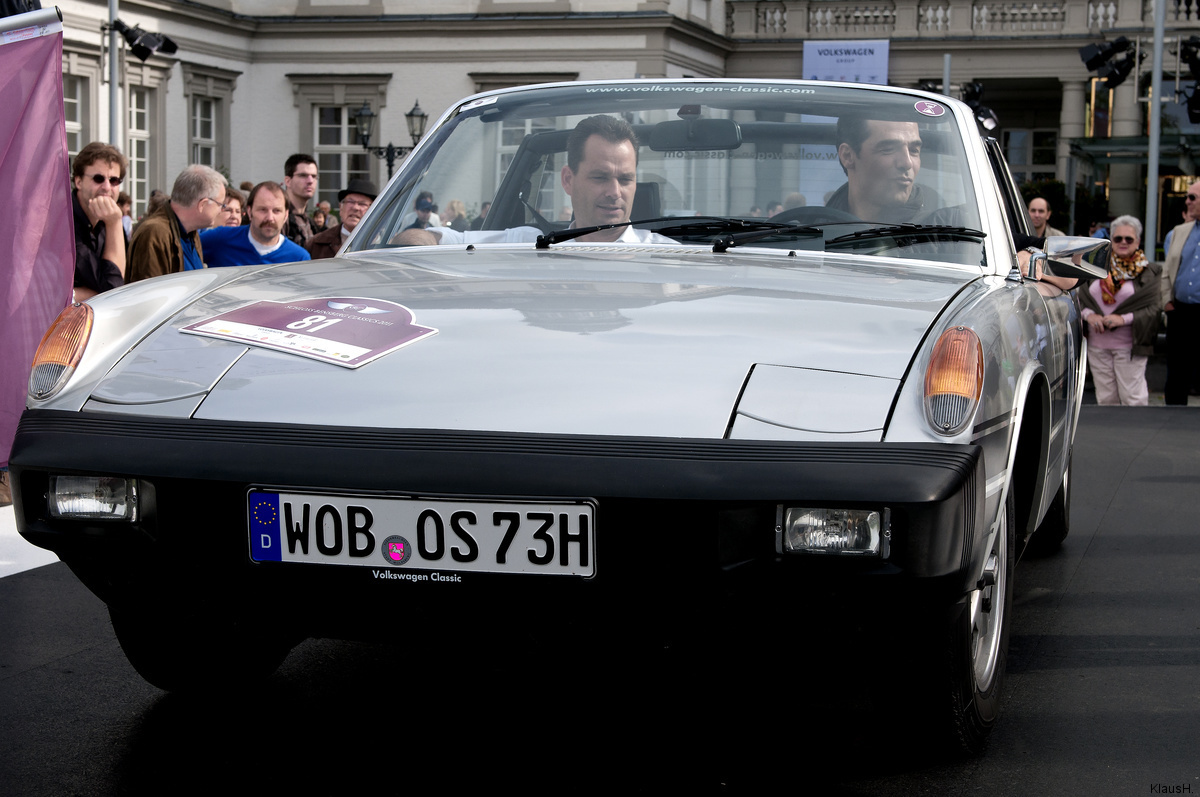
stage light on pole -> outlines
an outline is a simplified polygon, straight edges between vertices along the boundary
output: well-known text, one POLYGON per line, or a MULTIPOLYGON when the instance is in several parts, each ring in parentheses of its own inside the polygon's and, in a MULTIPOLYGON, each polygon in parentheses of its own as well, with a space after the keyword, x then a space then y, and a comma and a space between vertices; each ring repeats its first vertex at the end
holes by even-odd
POLYGON ((144 62, 157 51, 167 55, 174 54, 178 48, 175 42, 165 35, 142 30, 139 26, 130 27, 117 18, 111 24, 111 28, 122 34, 134 55, 144 62))
POLYGON ((972 110, 978 123, 986 130, 990 131, 995 129, 999 124, 998 116, 991 109, 982 105, 983 85, 979 82, 972 82, 964 85, 962 89, 963 100, 972 110))
POLYGON ((1087 70, 1097 72, 1097 77, 1104 80, 1106 88, 1113 89, 1121 85, 1145 57, 1144 53, 1130 53, 1129 51, 1135 44, 1122 35, 1113 41, 1100 44, 1090 44, 1080 48, 1078 52, 1087 70))
POLYGON ((1105 42, 1101 44, 1090 44, 1078 49, 1079 54, 1089 72, 1095 71, 1108 62, 1115 56, 1128 50, 1132 44, 1126 37, 1122 36, 1111 42, 1105 42))

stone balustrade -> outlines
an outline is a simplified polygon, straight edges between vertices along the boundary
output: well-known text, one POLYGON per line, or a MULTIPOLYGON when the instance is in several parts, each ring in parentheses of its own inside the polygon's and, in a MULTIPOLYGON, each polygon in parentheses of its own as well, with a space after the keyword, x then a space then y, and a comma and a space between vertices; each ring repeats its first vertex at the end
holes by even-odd
MULTIPOLYGON (((1152 30, 1154 0, 926 0, 726 0, 727 34, 741 40, 871 38, 908 39, 957 37, 1040 37, 1132 34, 1152 30)), ((1166 0, 1168 31, 1188 34, 1200 32, 1200 0, 1166 0)))

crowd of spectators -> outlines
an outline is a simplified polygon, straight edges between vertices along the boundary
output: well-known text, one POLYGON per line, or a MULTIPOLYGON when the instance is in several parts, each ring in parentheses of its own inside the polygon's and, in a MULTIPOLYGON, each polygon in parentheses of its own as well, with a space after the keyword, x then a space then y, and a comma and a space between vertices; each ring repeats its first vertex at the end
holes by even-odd
MULTIPOLYGON (((283 180, 241 184, 235 189, 221 173, 204 165, 189 165, 177 177, 169 193, 155 189, 148 196, 145 215, 135 223, 131 196, 121 190, 129 163, 119 150, 102 142, 92 142, 80 151, 72 163, 72 197, 76 244, 74 297, 78 302, 131 282, 194 269, 289 262, 336 256, 379 193, 371 180, 353 179, 339 191, 336 211, 328 201, 312 203, 319 181, 318 165, 311 155, 296 153, 283 163, 283 180)), ((462 201, 450 199, 440 217, 432 193, 423 192, 404 223, 414 228, 445 225, 461 231, 481 224, 488 203, 472 222, 462 201)))

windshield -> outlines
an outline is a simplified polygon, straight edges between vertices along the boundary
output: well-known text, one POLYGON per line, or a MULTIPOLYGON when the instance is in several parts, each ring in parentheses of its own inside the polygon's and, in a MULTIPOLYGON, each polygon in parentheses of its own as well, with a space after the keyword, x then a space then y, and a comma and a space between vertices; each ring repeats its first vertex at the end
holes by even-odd
POLYGON ((467 102, 437 129, 363 221, 350 251, 417 244, 525 243, 543 247, 602 242, 736 246, 854 252, 980 264, 983 238, 961 132, 949 107, 920 97, 877 88, 795 83, 665 81, 557 86, 515 90, 467 102))

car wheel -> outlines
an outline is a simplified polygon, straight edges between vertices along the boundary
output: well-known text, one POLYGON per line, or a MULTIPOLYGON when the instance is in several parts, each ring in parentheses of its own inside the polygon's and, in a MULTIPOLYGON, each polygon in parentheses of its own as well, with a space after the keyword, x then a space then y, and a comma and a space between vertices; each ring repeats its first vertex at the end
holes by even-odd
POLYGON ((109 606, 109 613, 118 642, 134 669, 148 682, 166 691, 204 692, 242 688, 259 683, 274 672, 298 640, 279 634, 262 633, 261 629, 253 629, 212 621, 199 620, 182 614, 175 615, 155 610, 109 606))
POLYGON ((1071 465, 1069 461, 1060 487, 1050 505, 1042 522, 1030 539, 1026 551, 1035 556, 1044 556, 1058 552, 1068 535, 1070 522, 1071 474, 1071 465))
POLYGON ((1000 526, 988 554, 983 577, 953 614, 949 631, 950 698, 952 715, 952 730, 961 749, 971 755, 980 753, 999 712, 999 703, 1008 650, 1012 601, 1015 539, 1015 503, 1011 490, 1005 504, 1000 526))

